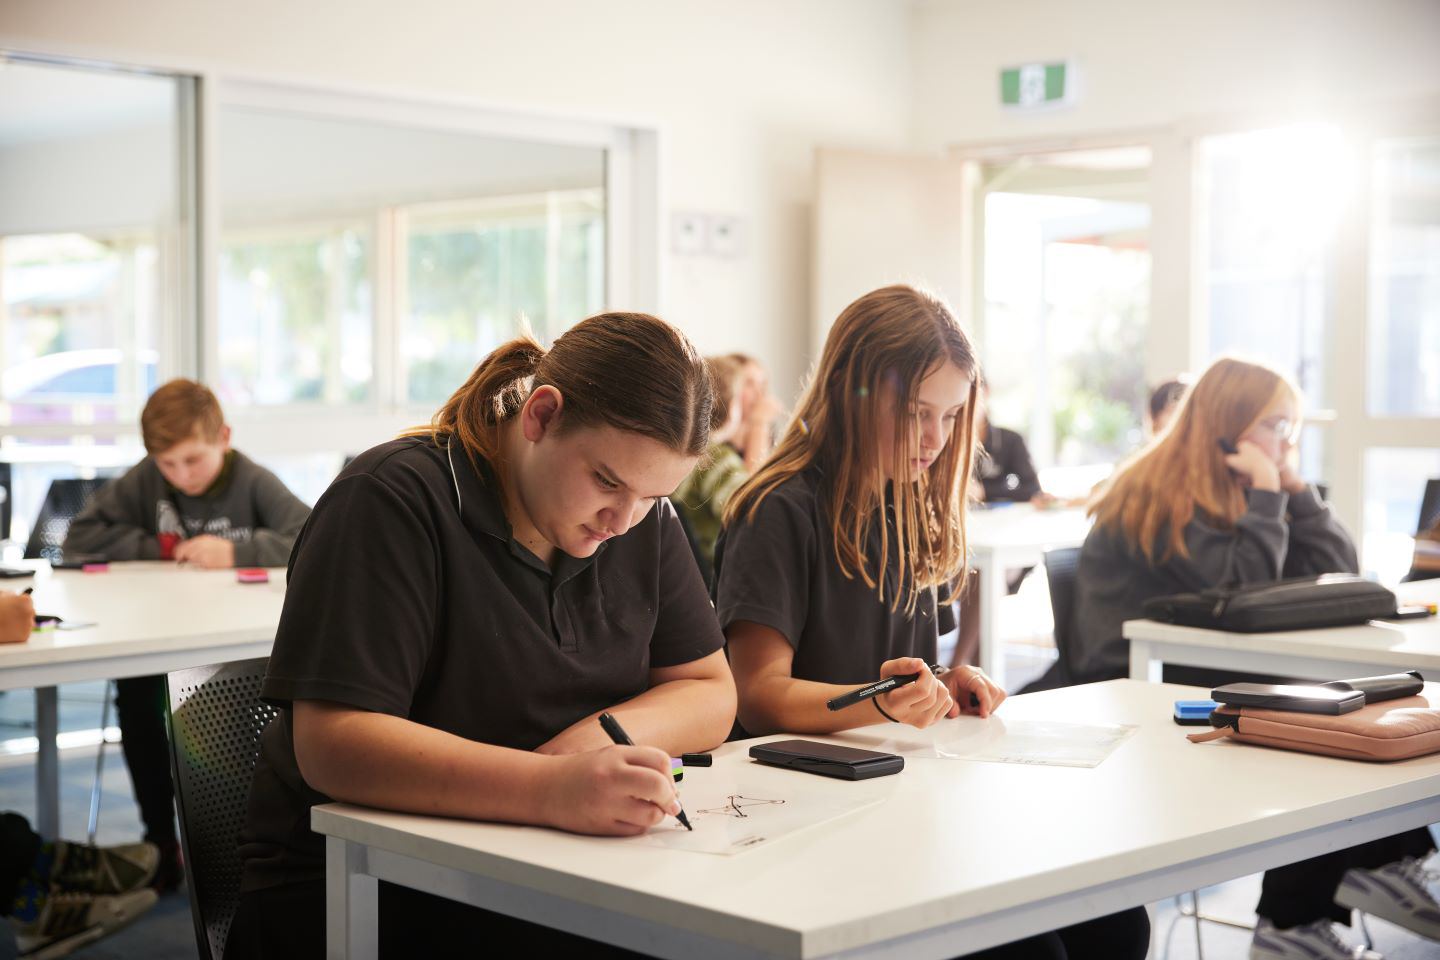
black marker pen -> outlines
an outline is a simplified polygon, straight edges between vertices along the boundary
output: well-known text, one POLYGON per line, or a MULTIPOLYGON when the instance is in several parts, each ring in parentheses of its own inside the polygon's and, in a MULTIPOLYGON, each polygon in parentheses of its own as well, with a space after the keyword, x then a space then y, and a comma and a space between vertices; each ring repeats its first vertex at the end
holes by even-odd
MULTIPOLYGON (((827 701, 827 707, 832 711, 837 711, 914 682, 920 678, 919 672, 910 674, 894 675, 827 701)), ((945 672, 946 668, 936 665, 930 665, 931 672, 937 676, 945 672)), ((972 706, 977 702, 972 693, 972 706)))
MULTIPOLYGON (((617 745, 630 746, 635 745, 631 739, 614 717, 607 713, 601 713, 598 719, 605 732, 617 745)), ((689 830, 694 831, 682 806, 677 815, 677 819, 689 830)))

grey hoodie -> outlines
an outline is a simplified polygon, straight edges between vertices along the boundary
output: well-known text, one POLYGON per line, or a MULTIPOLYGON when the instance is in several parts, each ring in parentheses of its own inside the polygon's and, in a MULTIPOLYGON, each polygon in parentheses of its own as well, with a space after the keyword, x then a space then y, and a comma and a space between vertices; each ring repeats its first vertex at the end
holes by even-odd
POLYGON ((218 483, 201 496, 191 497, 171 488, 150 456, 100 490, 70 525, 63 547, 64 553, 99 554, 113 561, 162 559, 159 533, 174 533, 186 538, 209 534, 234 542, 236 566, 281 566, 287 563, 293 545, 311 510, 272 473, 237 451, 231 451, 218 483))
POLYGON ((1303 492, 1292 496, 1282 492, 1247 490, 1247 509, 1232 530, 1219 529, 1196 519, 1186 526, 1183 537, 1190 556, 1175 555, 1154 564, 1113 530, 1093 528, 1083 545, 1076 576, 1076 599, 1071 658, 1076 683, 1128 676, 1128 643, 1120 634, 1123 621, 1143 618, 1143 604, 1150 598, 1220 586, 1236 586, 1331 572, 1356 573, 1360 567, 1353 540, 1311 486, 1303 492))

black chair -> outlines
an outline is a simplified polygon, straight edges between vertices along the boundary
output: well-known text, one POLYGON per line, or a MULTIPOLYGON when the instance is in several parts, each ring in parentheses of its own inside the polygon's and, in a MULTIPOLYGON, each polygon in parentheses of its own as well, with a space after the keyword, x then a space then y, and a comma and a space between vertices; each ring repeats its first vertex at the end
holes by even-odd
POLYGON ((246 815, 250 787, 263 733, 280 711, 260 701, 259 694, 268 659, 259 658, 171 672, 168 676, 169 719, 173 774, 191 911, 201 960, 221 960, 239 899, 241 872, 238 837, 246 815))
POLYGON ((53 563, 61 560, 61 549, 71 523, 99 489, 109 482, 108 478, 99 477, 91 479, 67 478, 52 481, 31 531, 23 556, 27 559, 45 559, 53 563))
POLYGON ((13 482, 12 465, 8 463, 0 463, 0 540, 9 540, 11 536, 13 512, 13 482))
POLYGON ((1057 660, 1044 675, 1022 689, 1022 694, 1072 685, 1074 675, 1070 660, 1075 602, 1075 582, 1081 550, 1078 546, 1047 550, 1044 559, 1054 621, 1054 635, 1057 652, 1057 660))
MULTIPOLYGON (((1440 478, 1431 478, 1426 481, 1416 531, 1417 536, 1434 528, 1440 523, 1440 478)), ((1418 569, 1413 566, 1402 580, 1411 581, 1440 578, 1440 571, 1418 569)))

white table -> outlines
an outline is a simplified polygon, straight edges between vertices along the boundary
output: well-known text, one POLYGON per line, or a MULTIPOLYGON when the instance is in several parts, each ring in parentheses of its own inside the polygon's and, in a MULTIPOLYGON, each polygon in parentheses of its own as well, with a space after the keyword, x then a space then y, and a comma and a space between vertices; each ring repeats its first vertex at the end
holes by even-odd
MULTIPOLYGON (((331 958, 376 956, 376 877, 659 956, 677 958, 951 957, 1440 820, 1440 756, 1378 766, 1221 742, 1193 745, 1170 719, 1173 699, 1198 696, 1196 688, 1121 680, 1012 698, 1000 715, 1014 719, 1075 718, 1138 724, 1141 730, 1095 769, 912 759, 900 775, 855 785, 766 767, 751 771, 792 801, 873 786, 884 790, 882 803, 728 858, 532 828, 387 813, 336 803, 313 808, 312 826, 327 837, 327 955, 331 958)), ((716 771, 747 765, 747 741, 716 750, 716 771)), ((898 731, 889 725, 854 732, 847 739, 898 731)), ((980 724, 964 717, 947 724, 980 724)))
POLYGON ((95 624, 79 630, 42 629, 23 644, 0 644, 0 690, 36 688, 37 770, 37 831, 47 837, 59 836, 58 716, 56 686, 65 683, 148 675, 212 663, 269 655, 284 598, 285 569, 271 569, 268 584, 239 584, 233 570, 205 571, 164 562, 115 563, 106 572, 52 571, 41 561, 33 580, 9 580, 3 588, 14 590, 33 584, 36 614, 55 614, 71 622, 95 624))
MULTIPOLYGON (((1422 620, 1400 621, 1372 621, 1368 624, 1315 630, 1266 633, 1233 633, 1167 624, 1149 620, 1126 621, 1121 631, 1130 644, 1130 677, 1137 680, 1158 679, 1158 664, 1167 663, 1323 680, 1333 680, 1419 669, 1429 677, 1440 680, 1440 618, 1433 617, 1422 620)), ((1440 603, 1440 579, 1401 584, 1396 591, 1402 603, 1440 603)))
POLYGON ((967 538, 973 566, 980 573, 979 626, 979 663, 999 684, 1004 685, 1005 659, 998 627, 998 610, 1006 594, 1005 570, 1042 564, 1044 552, 1051 549, 1080 546, 1089 532, 1090 521, 1082 508, 1038 509, 1029 504, 1015 504, 971 510, 967 518, 967 538))

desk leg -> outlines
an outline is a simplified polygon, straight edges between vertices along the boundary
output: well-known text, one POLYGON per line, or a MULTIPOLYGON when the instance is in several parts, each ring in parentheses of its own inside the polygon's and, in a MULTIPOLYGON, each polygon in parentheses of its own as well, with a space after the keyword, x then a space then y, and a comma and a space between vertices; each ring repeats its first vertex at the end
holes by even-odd
POLYGON ((58 694, 56 686, 35 688, 36 735, 37 739, 36 788, 36 830, 43 838, 54 839, 59 838, 60 826, 58 751, 58 694))
POLYGON ((978 559, 976 569, 980 576, 979 605, 979 664, 997 684, 1004 688, 1005 670, 1004 653, 999 634, 999 608, 1005 596, 1004 568, 995 561, 995 555, 991 553, 978 559))
POLYGON ((326 960, 378 960, 378 880, 366 874, 367 858, 364 846, 334 837, 326 837, 326 960))
POLYGON ((1159 676, 1152 677, 1152 651, 1150 645, 1147 641, 1133 639, 1129 641, 1130 661, 1130 679, 1148 682, 1158 682, 1159 676))

